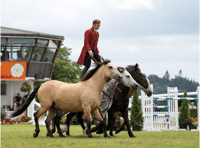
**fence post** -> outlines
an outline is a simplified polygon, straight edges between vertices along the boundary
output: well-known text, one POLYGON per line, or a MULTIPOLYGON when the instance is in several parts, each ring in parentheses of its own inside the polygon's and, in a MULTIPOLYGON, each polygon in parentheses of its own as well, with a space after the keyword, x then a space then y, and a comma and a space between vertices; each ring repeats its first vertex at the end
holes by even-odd
MULTIPOLYGON (((151 98, 151 102, 150 100, 151 106, 151 131, 153 131, 153 102, 154 98, 152 94, 151 98)), ((152 90, 153 93, 153 84, 150 85, 150 86, 152 90)))
POLYGON ((200 86, 198 86, 197 89, 197 99, 198 97, 197 104, 197 110, 198 122, 198 126, 197 130, 200 131, 200 86))
MULTIPOLYGON (((179 100, 175 99, 175 112, 176 124, 176 128, 178 131, 179 127, 179 118, 178 105, 178 101, 179 100)), ((175 87, 176 91, 175 92, 175 97, 178 98, 178 89, 179 88, 175 87)))
POLYGON ((145 112, 145 96, 144 98, 145 92, 144 94, 143 90, 141 90, 141 99, 142 111, 144 120, 143 127, 143 131, 145 129, 146 131, 146 125, 145 112))

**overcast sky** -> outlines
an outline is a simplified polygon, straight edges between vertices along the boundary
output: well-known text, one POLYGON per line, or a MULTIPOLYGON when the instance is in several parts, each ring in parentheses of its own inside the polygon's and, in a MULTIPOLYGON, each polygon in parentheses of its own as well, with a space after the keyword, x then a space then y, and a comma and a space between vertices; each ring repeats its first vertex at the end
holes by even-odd
POLYGON ((98 46, 101 55, 105 58, 109 59, 117 66, 124 66, 138 63, 143 73, 147 75, 155 74, 162 78, 165 73, 168 69, 171 79, 178 75, 180 68, 182 71, 182 76, 199 82, 199 0, 108 0, 36 0, 1 0, 1 26, 27 30, 65 36, 64 45, 73 49, 70 59, 77 61, 84 43, 84 32, 88 29, 92 27, 92 21, 95 19, 100 19, 102 23, 99 30, 100 36, 98 46))

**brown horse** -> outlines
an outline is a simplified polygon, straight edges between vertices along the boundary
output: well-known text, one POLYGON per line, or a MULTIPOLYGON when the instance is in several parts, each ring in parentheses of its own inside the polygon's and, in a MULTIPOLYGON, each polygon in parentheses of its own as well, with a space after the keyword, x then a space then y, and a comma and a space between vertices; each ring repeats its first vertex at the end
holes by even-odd
POLYGON ((83 116, 83 120, 85 120, 87 124, 88 130, 88 137, 92 137, 91 133, 91 129, 90 114, 92 114, 98 121, 103 121, 98 109, 101 103, 101 93, 104 87, 107 78, 114 78, 119 81, 123 78, 115 66, 113 65, 107 60, 100 64, 98 62, 96 68, 88 72, 88 73, 83 80, 75 84, 70 84, 54 80, 46 82, 36 88, 32 93, 27 101, 15 112, 10 117, 14 117, 22 113, 29 106, 35 95, 38 89, 38 98, 40 102, 41 107, 34 115, 36 128, 33 137, 37 137, 40 131, 38 121, 39 117, 46 112, 49 111, 48 116, 45 122, 47 130, 47 136, 52 137, 54 136, 51 134, 50 125, 52 120, 58 108, 66 112, 84 112, 83 116))

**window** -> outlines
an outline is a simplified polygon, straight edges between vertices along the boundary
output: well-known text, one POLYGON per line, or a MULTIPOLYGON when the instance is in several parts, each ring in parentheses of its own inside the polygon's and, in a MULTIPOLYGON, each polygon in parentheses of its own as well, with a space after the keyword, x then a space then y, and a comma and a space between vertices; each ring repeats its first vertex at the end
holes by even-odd
POLYGON ((8 61, 28 61, 30 57, 31 52, 33 48, 34 47, 7 47, 6 56, 5 60, 8 61))
POLYGON ((23 61, 22 54, 21 49, 20 51, 21 47, 7 47, 6 56, 6 61, 23 61))
POLYGON ((35 42, 35 39, 9 39, 8 37, 8 45, 13 46, 34 46, 35 42))
POLYGON ((38 39, 38 46, 47 46, 48 40, 46 40, 38 39))
POLYGON ((22 54, 23 60, 28 61, 29 61, 30 56, 31 54, 31 50, 32 52, 33 47, 22 47, 22 54))
POLYGON ((6 95, 6 84, 1 84, 1 95, 6 95))
POLYGON ((1 46, 4 45, 6 45, 6 38, 1 38, 1 46))
POLYGON ((40 61, 42 57, 44 50, 44 48, 37 48, 39 47, 35 48, 32 56, 32 61, 40 61))
POLYGON ((56 50, 57 49, 47 49, 44 56, 43 61, 46 62, 51 62, 56 50))

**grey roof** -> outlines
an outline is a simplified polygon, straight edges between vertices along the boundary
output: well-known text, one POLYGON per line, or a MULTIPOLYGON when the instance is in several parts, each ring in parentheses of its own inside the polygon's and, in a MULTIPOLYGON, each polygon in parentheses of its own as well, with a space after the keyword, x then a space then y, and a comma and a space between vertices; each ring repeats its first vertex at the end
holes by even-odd
POLYGON ((47 38, 56 39, 64 40, 64 36, 61 36, 49 34, 37 32, 24 30, 12 28, 5 27, 1 27, 1 36, 22 36, 37 37, 43 37, 47 38))

